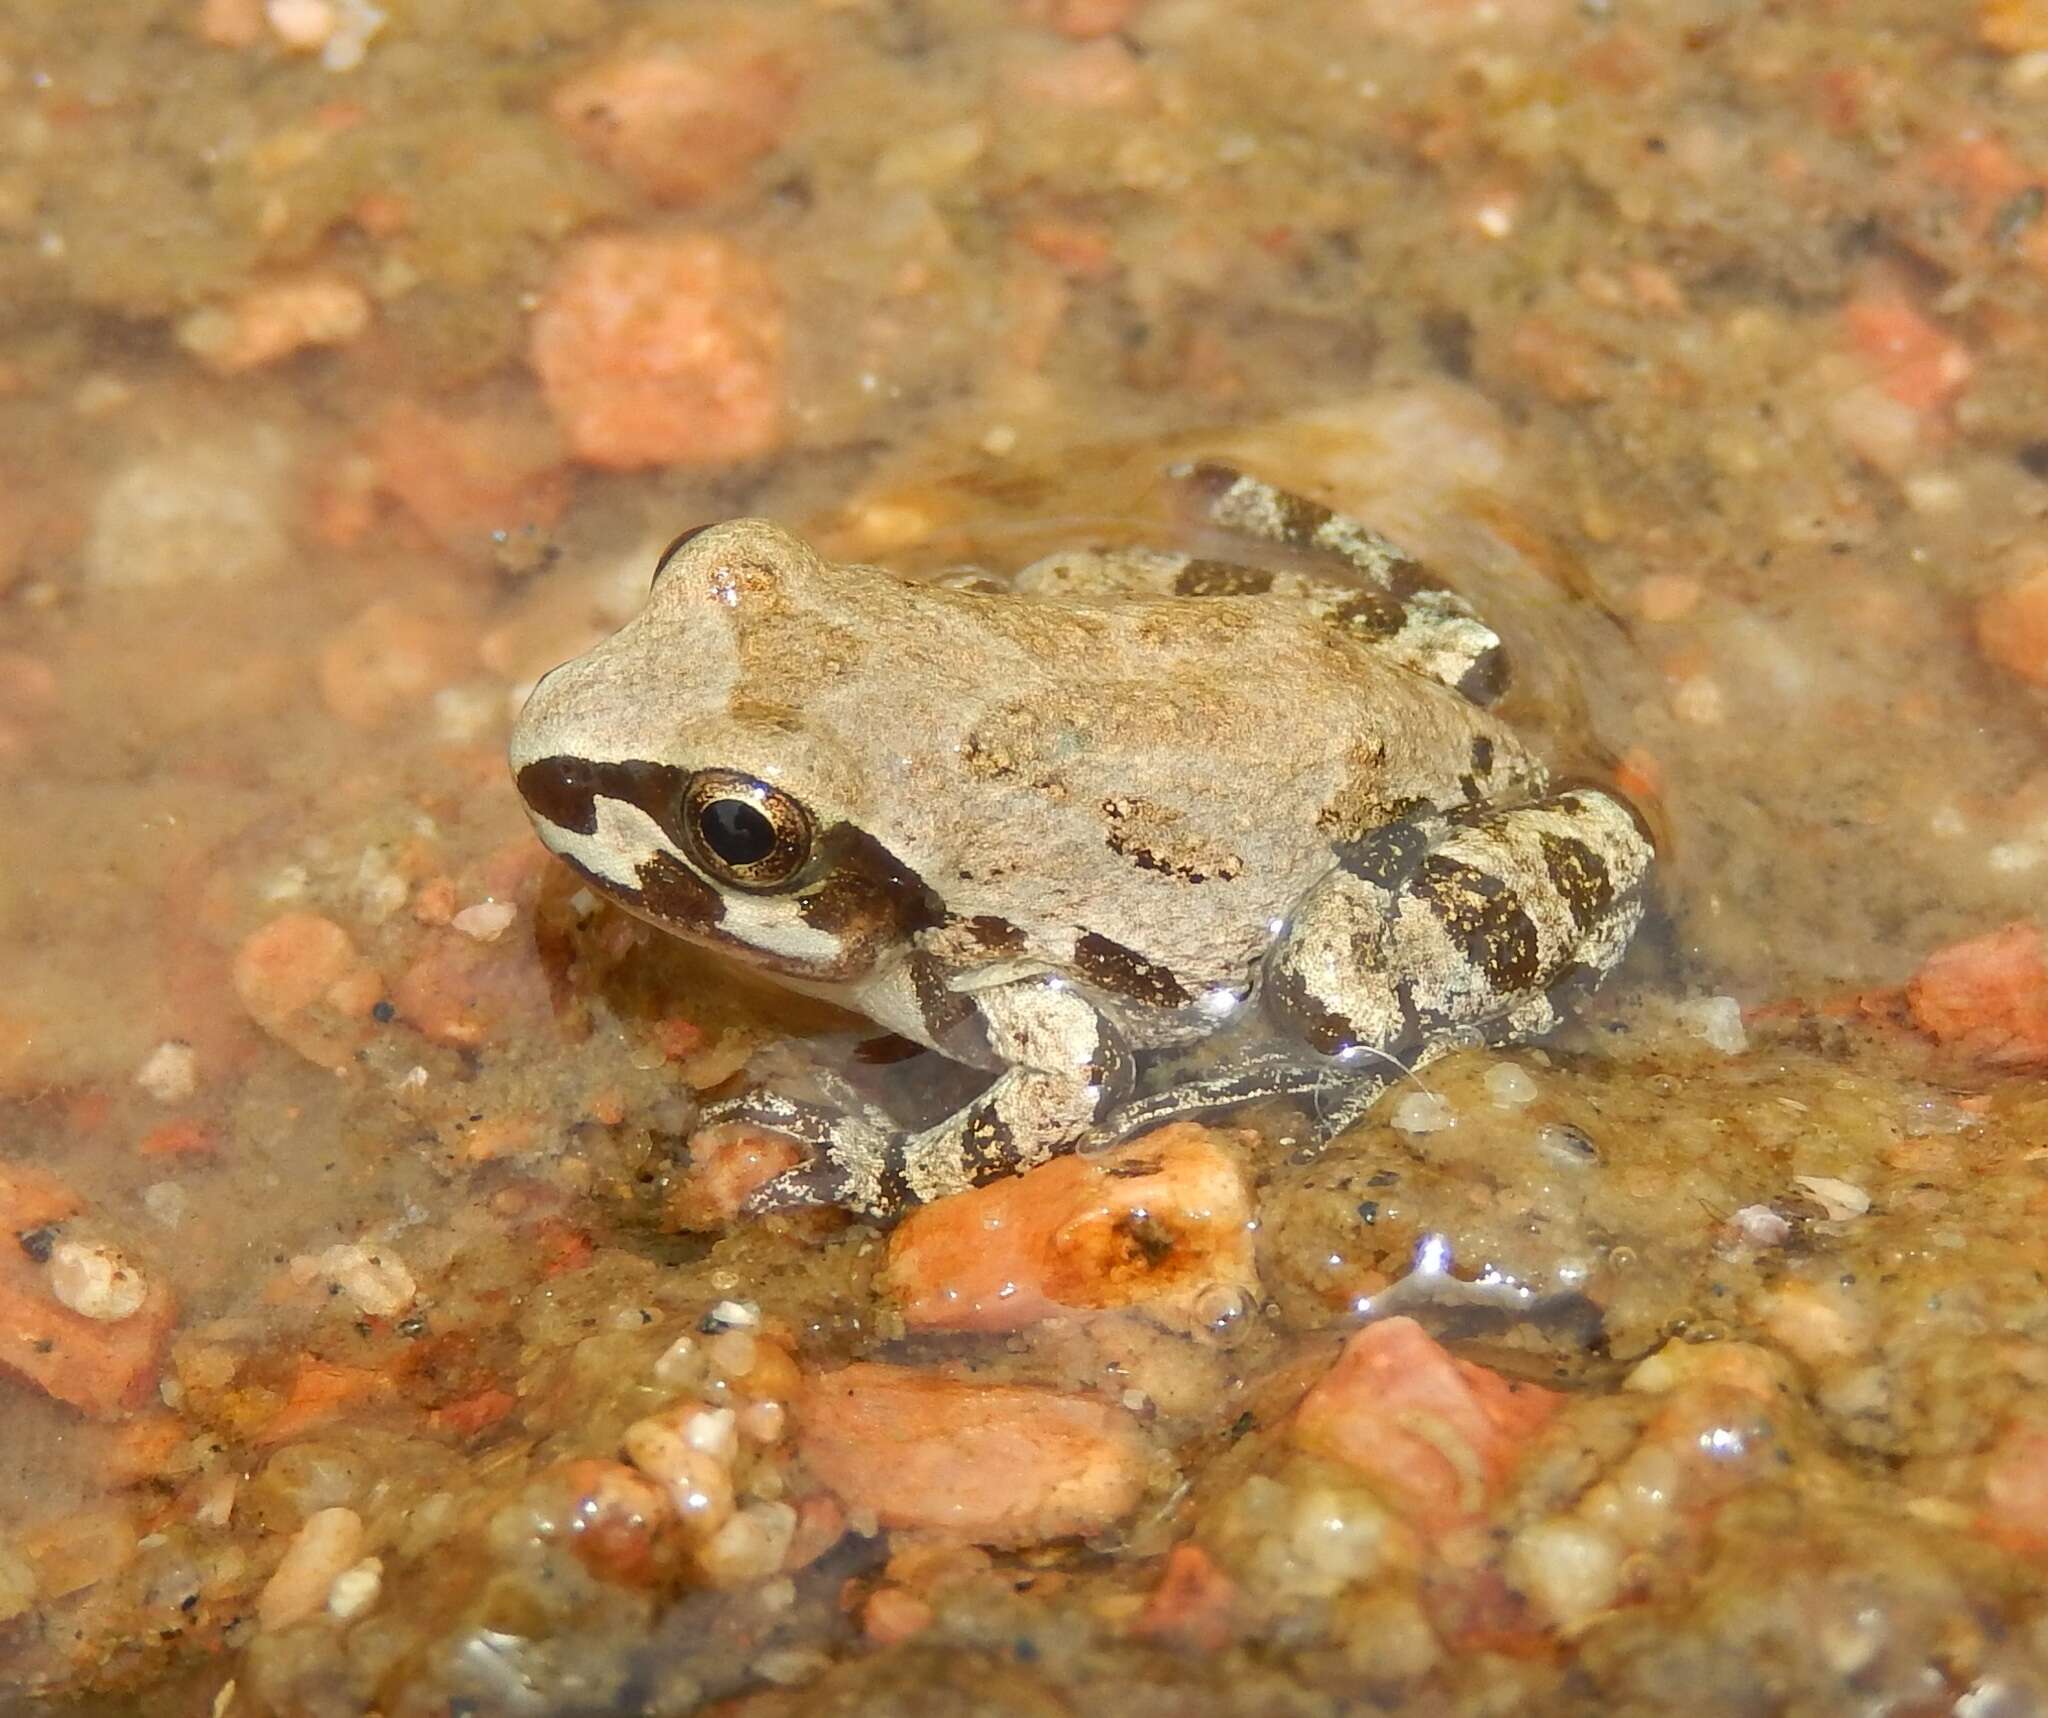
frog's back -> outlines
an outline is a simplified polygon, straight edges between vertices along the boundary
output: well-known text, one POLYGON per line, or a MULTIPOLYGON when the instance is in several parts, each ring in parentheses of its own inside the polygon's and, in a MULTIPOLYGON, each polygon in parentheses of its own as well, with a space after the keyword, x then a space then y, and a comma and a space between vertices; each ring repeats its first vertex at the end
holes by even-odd
POLYGON ((893 691, 886 711, 848 707, 831 725, 871 748, 870 780, 886 775, 923 817, 903 819, 902 857, 938 888, 956 913, 1015 922, 1039 954, 1057 960, 1077 933, 1114 943, 1198 987, 1230 983, 1250 966, 1308 885, 1329 866, 1331 845, 1427 802, 1445 805, 1527 791, 1541 771, 1504 724, 1447 688, 1388 662, 1355 637, 1292 605, 1253 596, 1099 602, 941 589, 890 579, 870 634, 887 657, 893 691))

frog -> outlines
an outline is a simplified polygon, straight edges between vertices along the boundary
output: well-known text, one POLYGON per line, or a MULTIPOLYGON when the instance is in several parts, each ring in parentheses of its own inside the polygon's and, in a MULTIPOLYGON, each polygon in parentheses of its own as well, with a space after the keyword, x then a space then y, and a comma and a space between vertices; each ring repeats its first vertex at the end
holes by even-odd
POLYGON ((832 1076, 799 1093, 765 1085, 706 1107, 700 1127, 753 1127, 794 1143, 794 1162, 752 1190, 745 1213, 832 1206, 876 1221, 1075 1150, 1098 1151, 1166 1121, 1291 1098, 1324 1142, 1362 1121, 1391 1085, 1458 1049, 1526 1043, 1551 1032, 1622 961, 1646 909, 1655 846, 1635 806, 1599 781, 1562 784, 1497 707, 1512 678, 1504 640, 1454 586, 1359 519, 1214 459, 1175 465, 1168 478, 1193 522, 1229 554, 1117 544, 1058 550, 1004 580, 973 570, 931 579, 829 560, 775 521, 743 517, 686 530, 659 557, 644 608, 610 638, 540 678, 515 722, 508 753, 515 786, 540 840, 599 895, 665 931, 993 1077, 978 1095, 926 1126, 906 1126, 832 1076))

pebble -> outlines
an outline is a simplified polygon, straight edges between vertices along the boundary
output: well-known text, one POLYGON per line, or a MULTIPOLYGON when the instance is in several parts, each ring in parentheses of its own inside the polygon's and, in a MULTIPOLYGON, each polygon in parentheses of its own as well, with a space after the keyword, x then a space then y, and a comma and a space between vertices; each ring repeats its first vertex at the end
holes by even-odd
POLYGON ((170 450, 137 458, 119 468, 99 492, 82 558, 87 583, 104 590, 134 590, 262 578, 278 573, 292 562, 292 550, 284 522, 290 449, 284 437, 270 429, 232 440, 196 440, 170 450))
POLYGON ((327 1604, 336 1580, 357 1562, 364 1534, 363 1523, 355 1512, 342 1506, 315 1511, 297 1530, 280 1563, 255 1602, 258 1626, 271 1632, 311 1616, 327 1604))
POLYGON ((1532 1102, 1538 1095, 1538 1086, 1526 1070, 1514 1063, 1501 1062, 1491 1065, 1484 1077, 1484 1084, 1493 1103, 1499 1108, 1516 1108, 1532 1102))
POLYGON ((757 1347, 756 1338, 743 1331, 728 1331, 712 1338, 707 1347, 707 1355, 713 1369, 729 1379, 743 1378, 752 1370, 755 1363, 757 1347))
POLYGON ((155 1182, 144 1189, 142 1197, 144 1207, 155 1220, 168 1228, 175 1228, 184 1220, 189 1208, 188 1195, 183 1187, 172 1181, 155 1182))
POLYGON ((760 1313, 755 1305, 725 1299, 712 1308, 707 1321, 723 1330, 755 1330, 760 1326, 760 1313))
POLYGON ((1580 1629, 1615 1602, 1620 1589, 1623 1561, 1621 1546, 1605 1532, 1574 1521, 1556 1519, 1532 1523, 1518 1533, 1506 1552, 1505 1569, 1510 1579, 1550 1619, 1566 1630, 1580 1629))
POLYGON ((1726 718, 1726 697, 1718 681, 1704 674, 1694 674, 1682 679, 1673 690, 1671 704, 1674 714, 1687 723, 1698 726, 1719 726, 1726 718))
POLYGON ((729 1453, 722 1455, 695 1446, 689 1434, 693 1422, 705 1417, 700 1410, 677 1409, 643 1419, 628 1427, 621 1442, 629 1461, 644 1474, 664 1486, 677 1517, 701 1534, 716 1534, 731 1519, 735 1505, 729 1453))
POLYGON ((682 1428, 684 1438, 690 1448, 729 1463, 737 1453, 738 1443, 735 1411, 729 1408, 701 1409, 688 1417, 682 1428))
POLYGON ((282 43, 296 50, 310 52, 323 48, 340 24, 335 7, 327 0, 267 0, 265 12, 270 28, 282 43))
POLYGON ((1752 1204, 1738 1209, 1731 1217, 1731 1223, 1742 1240, 1754 1247, 1775 1247, 1783 1244, 1790 1236, 1791 1226, 1787 1219, 1766 1204, 1752 1204))
POLYGON ((388 21, 388 13, 364 0, 338 0, 338 25, 322 47, 320 55, 322 66, 330 72, 345 72, 355 69, 365 59, 368 45, 388 21))
POLYGON ((738 1430, 748 1441, 765 1446, 771 1446, 781 1441, 787 1429, 787 1412, 782 1403, 775 1401, 761 1401, 749 1404, 738 1416, 738 1430))
POLYGON ((371 299, 360 287, 343 277, 317 273, 257 283, 241 293, 227 306, 207 306, 182 319, 175 330, 179 345, 217 374, 234 374, 275 363, 308 347, 342 345, 362 335, 372 315, 371 299))
POLYGON ((672 1388, 684 1387, 695 1381, 703 1367, 695 1337, 685 1334, 678 1336, 655 1362, 653 1376, 656 1382, 672 1388))
POLYGON ((517 906, 508 902, 487 902, 468 907, 456 913, 451 921, 454 930, 479 942, 494 942, 509 928, 517 915, 517 906))
POLYGON ((54 1245, 47 1262, 51 1290, 56 1299, 69 1310, 99 1322, 119 1322, 132 1316, 143 1307, 148 1291, 147 1282, 119 1251, 105 1243, 65 1240, 54 1245))
POLYGON ((1403 1096, 1395 1105, 1390 1118, 1393 1128, 1411 1134, 1425 1134, 1448 1129, 1456 1124, 1456 1113, 1448 1100, 1433 1092, 1411 1091, 1403 1096))
POLYGON ((1871 1206, 1871 1197, 1865 1189, 1851 1182, 1835 1177, 1812 1175, 1795 1175, 1792 1180, 1822 1205, 1829 1220, 1842 1221, 1866 1215, 1871 1206))
POLYGON ((402 1259, 388 1247, 343 1242, 315 1255, 302 1255, 291 1260, 290 1273, 295 1281, 306 1282, 323 1277, 349 1298, 363 1314, 373 1317, 394 1317, 412 1305, 417 1293, 416 1282, 402 1259))
POLYGON ((1289 1547, 1295 1557, 1317 1575, 1346 1584, 1366 1579, 1376 1571, 1385 1555, 1390 1520, 1387 1514, 1358 1493, 1319 1488, 1302 1493, 1294 1505, 1289 1526, 1289 1547))
POLYGON ((138 1069, 135 1077, 137 1085, 158 1102, 173 1104, 190 1098, 197 1089, 197 1056, 191 1045, 178 1040, 166 1040, 155 1048, 138 1069))
POLYGON ((777 1572, 794 1536, 797 1518, 794 1508, 782 1502, 750 1503, 730 1520, 698 1551, 698 1562, 704 1573, 716 1586, 729 1587, 767 1578, 777 1572))
POLYGON ((818 1650, 789 1647, 774 1649, 759 1655, 753 1662, 752 1668, 761 1679, 776 1686, 793 1687, 814 1680, 831 1666, 830 1656, 818 1650))
POLYGON ((338 1619, 349 1620, 374 1605, 381 1593, 383 1564, 380 1558, 368 1557, 348 1568, 335 1578, 328 1592, 327 1610, 338 1619))
POLYGON ((1679 1005, 1678 1015, 1688 1033, 1727 1055, 1742 1054, 1748 1047, 1740 1003, 1732 996, 1721 995, 1687 1001, 1679 1005))

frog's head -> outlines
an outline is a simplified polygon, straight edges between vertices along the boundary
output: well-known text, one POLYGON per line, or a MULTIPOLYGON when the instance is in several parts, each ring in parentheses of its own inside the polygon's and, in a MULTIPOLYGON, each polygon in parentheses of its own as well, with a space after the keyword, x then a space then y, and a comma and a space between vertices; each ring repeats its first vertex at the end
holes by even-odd
POLYGON ((857 569, 825 568, 808 546, 768 522, 742 519, 688 533, 662 555, 645 610, 614 637, 542 678, 514 726, 509 757, 519 791, 541 840, 603 894, 665 930, 788 977, 826 983, 858 980, 906 936, 944 916, 931 892, 866 831, 864 773, 854 758, 804 719, 804 697, 837 673, 847 638, 812 609, 818 581, 861 576, 857 569))

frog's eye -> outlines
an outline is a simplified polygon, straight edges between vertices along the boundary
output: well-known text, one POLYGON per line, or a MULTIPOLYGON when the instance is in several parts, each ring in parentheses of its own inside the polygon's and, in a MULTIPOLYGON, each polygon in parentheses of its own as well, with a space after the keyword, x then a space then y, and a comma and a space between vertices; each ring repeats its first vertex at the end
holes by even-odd
POLYGON ((682 830, 693 860, 714 879, 745 890, 768 891, 784 886, 802 871, 813 847, 813 827, 809 814, 796 799, 758 779, 733 770, 704 770, 693 775, 685 787, 681 809, 682 830))
POLYGON ((681 533, 670 542, 657 559, 652 582, 658 582, 670 563, 681 549, 702 533, 713 527, 708 523, 695 526, 681 533))

